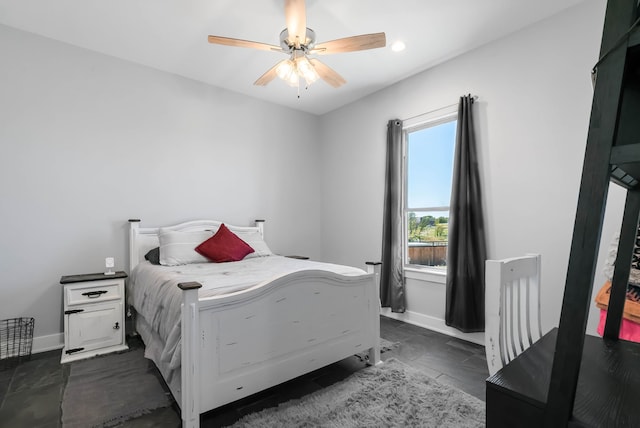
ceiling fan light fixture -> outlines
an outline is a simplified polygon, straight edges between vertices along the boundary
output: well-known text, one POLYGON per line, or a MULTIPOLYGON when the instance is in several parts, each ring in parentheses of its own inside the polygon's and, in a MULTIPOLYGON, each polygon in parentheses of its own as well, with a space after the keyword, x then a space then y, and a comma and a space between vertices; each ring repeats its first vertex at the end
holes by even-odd
POLYGON ((295 74, 295 63, 291 59, 287 59, 282 61, 276 68, 276 73, 279 78, 287 82, 291 74, 295 74))
POLYGON ((299 77, 296 73, 292 73, 286 81, 287 84, 292 87, 299 87, 299 77))
POLYGON ((277 66, 276 71, 277 76, 291 87, 298 87, 299 83, 299 78, 297 69, 296 64, 294 60, 288 59, 283 61, 277 66))
POLYGON ((288 63, 290 63, 290 73, 289 73, 284 77, 286 78, 282 78, 287 84, 288 85, 292 87, 298 87, 299 85, 299 76, 295 62, 289 59, 288 63))
POLYGON ((307 86, 318 80, 319 76, 313 65, 311 64, 306 56, 296 58, 297 73, 302 77, 303 77, 307 84, 307 86))
POLYGON ((303 78, 308 86, 319 79, 320 77, 315 68, 310 62, 306 56, 295 53, 291 58, 280 62, 275 69, 275 72, 278 77, 290 86, 294 87, 298 87, 300 78, 303 78))

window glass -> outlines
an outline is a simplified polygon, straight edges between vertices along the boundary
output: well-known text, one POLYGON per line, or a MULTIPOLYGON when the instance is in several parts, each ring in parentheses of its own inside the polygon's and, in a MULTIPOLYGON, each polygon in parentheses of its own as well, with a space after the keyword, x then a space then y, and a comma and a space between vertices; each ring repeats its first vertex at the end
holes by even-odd
POLYGON ((456 127, 457 121, 453 120, 448 122, 407 133, 407 207, 433 207, 448 206, 450 202, 452 173, 456 127))
POLYGON ((455 150, 456 114, 448 116, 405 131, 405 160, 404 179, 405 211, 404 226, 406 243, 405 250, 405 261, 408 265, 433 267, 444 270, 446 266, 449 218, 449 206, 451 194, 454 150, 455 150))

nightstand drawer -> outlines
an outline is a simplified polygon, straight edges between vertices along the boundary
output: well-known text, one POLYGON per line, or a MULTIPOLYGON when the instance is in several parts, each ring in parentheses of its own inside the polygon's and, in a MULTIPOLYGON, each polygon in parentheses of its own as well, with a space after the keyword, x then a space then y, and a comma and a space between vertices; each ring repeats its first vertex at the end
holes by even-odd
POLYGON ((100 283, 90 287, 89 283, 84 283, 79 286, 66 287, 66 302, 68 306, 106 301, 117 300, 122 298, 122 288, 118 279, 112 282, 108 281, 100 281, 100 283))

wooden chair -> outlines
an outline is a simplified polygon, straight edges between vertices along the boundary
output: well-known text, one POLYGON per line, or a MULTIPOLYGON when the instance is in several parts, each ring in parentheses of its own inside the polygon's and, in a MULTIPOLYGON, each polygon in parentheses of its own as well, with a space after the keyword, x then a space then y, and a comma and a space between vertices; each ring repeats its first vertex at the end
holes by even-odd
POLYGON ((495 373, 534 343, 542 337, 542 332, 540 316, 540 278, 541 256, 534 254, 502 260, 487 260, 485 278, 485 316, 486 320, 485 337, 486 356, 490 375, 495 373))

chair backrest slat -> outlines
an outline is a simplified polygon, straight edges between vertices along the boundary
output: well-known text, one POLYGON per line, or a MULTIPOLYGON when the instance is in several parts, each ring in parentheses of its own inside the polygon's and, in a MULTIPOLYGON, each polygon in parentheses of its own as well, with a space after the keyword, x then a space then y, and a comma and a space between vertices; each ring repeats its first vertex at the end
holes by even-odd
POLYGON ((530 306, 532 302, 530 295, 531 290, 531 286, 530 279, 526 277, 526 289, 525 293, 526 297, 525 306, 526 316, 526 320, 525 325, 526 323, 527 343, 527 347, 531 346, 533 343, 531 329, 531 310, 530 306))
POLYGON ((523 324, 523 315, 526 315, 526 308, 523 307, 527 299, 526 291, 525 289, 525 294, 521 292, 522 288, 520 284, 522 280, 513 283, 516 290, 516 305, 517 311, 514 315, 517 319, 517 336, 520 346, 518 354, 522 352, 525 348, 526 350, 523 340, 523 328, 526 321, 523 324))
POLYGON ((503 292, 507 291, 510 297, 509 302, 509 324, 510 328, 508 332, 502 332, 503 335, 508 335, 511 346, 511 354, 508 359, 509 362, 519 354, 516 348, 516 337, 517 333, 515 329, 515 319, 517 318, 516 314, 517 314, 514 297, 515 297, 515 289, 512 282, 506 284, 506 286, 503 290, 503 292))

